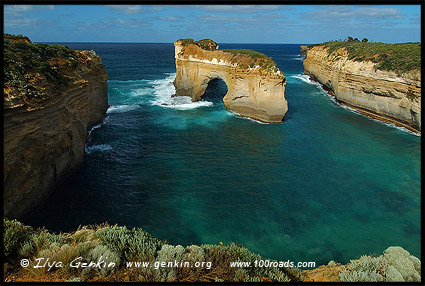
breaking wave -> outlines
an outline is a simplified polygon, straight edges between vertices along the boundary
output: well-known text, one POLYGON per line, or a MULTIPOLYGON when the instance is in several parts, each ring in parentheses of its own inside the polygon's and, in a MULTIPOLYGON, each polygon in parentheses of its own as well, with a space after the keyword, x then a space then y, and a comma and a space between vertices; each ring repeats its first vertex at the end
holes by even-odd
POLYGON ((164 79, 154 81, 150 82, 154 88, 154 98, 151 102, 152 104, 167 108, 171 108, 181 110, 187 110, 196 108, 201 107, 209 107, 214 104, 211 102, 202 100, 197 102, 192 102, 190 96, 182 96, 170 97, 175 93, 175 89, 173 83, 174 78, 177 76, 174 72, 164 79))
POLYGON ((140 106, 136 104, 131 104, 133 105, 113 105, 109 107, 106 113, 108 114, 115 113, 120 113, 129 111, 134 110, 140 108, 140 106))

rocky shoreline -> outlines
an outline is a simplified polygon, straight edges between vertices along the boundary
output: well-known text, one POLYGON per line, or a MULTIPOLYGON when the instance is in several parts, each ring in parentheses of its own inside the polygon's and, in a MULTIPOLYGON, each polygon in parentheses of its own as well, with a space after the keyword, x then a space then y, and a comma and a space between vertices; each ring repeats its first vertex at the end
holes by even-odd
MULTIPOLYGON (((375 119, 404 127, 416 133, 421 134, 421 71, 416 69, 407 71, 382 70, 377 68, 380 64, 372 60, 378 61, 380 57, 378 53, 370 60, 360 60, 349 53, 345 47, 332 50, 324 44, 307 47, 302 46, 302 51, 306 56, 303 63, 304 67, 304 73, 322 85, 338 102, 356 110, 360 113, 375 119)), ((384 60, 390 56, 385 55, 384 60)), ((369 43, 359 43, 358 45, 365 44, 369 43)))
POLYGON ((354 110, 358 113, 378 121, 394 125, 395 126, 404 128, 415 134, 420 135, 421 133, 417 129, 394 118, 389 117, 381 116, 374 112, 369 111, 368 109, 362 108, 340 100, 336 97, 334 92, 325 85, 324 85, 318 80, 314 77, 308 74, 304 74, 309 76, 310 81, 315 82, 320 84, 322 88, 327 94, 333 98, 336 103, 342 106, 345 106, 349 108, 354 110))

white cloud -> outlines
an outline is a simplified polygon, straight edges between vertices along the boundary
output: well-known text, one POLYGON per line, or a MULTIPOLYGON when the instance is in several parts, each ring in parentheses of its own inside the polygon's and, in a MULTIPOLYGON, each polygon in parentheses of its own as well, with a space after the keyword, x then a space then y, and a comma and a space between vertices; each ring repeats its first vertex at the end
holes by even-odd
POLYGON ((23 19, 12 19, 5 21, 5 26, 8 27, 25 27, 34 26, 38 24, 38 21, 34 19, 25 19, 21 18, 23 19))
POLYGON ((376 8, 368 7, 354 8, 346 6, 325 6, 324 8, 319 10, 310 12, 306 12, 302 14, 304 18, 308 20, 317 22, 334 21, 344 21, 358 20, 362 21, 373 22, 384 19, 386 20, 401 19, 406 16, 400 11, 396 9, 392 8, 376 8))
POLYGON ((170 16, 168 17, 163 17, 159 19, 166 21, 173 22, 179 21, 179 18, 178 17, 170 16))
POLYGON ((26 14, 27 12, 32 11, 37 11, 54 10, 56 6, 52 5, 5 5, 4 8, 4 12, 5 16, 14 17, 20 17, 26 14))
POLYGON ((121 11, 124 14, 137 14, 141 12, 142 10, 142 9, 141 5, 105 5, 108 7, 117 10, 121 11))
POLYGON ((192 8, 194 8, 210 12, 234 13, 256 13, 279 10, 283 8, 288 9, 286 8, 290 8, 283 5, 193 5, 192 8))

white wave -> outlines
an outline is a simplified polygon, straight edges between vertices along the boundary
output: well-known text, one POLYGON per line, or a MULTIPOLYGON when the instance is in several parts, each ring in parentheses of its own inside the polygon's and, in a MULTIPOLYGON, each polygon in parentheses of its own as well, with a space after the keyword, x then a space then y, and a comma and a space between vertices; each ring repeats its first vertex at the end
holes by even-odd
POLYGON ((102 123, 100 123, 96 125, 92 126, 88 132, 89 137, 90 136, 93 130, 94 130, 101 127, 102 125, 106 124, 109 119, 109 116, 107 116, 103 119, 102 123))
POLYGON ((382 121, 371 117, 367 115, 363 114, 359 112, 355 109, 348 106, 341 104, 337 104, 344 109, 366 118, 373 121, 390 127, 395 128, 401 131, 409 133, 413 135, 421 137, 421 134, 416 133, 404 127, 395 125, 395 124, 387 122, 382 121))
POLYGON ((149 81, 145 79, 140 79, 142 80, 108 80, 108 84, 109 82, 112 83, 127 83, 125 84, 130 83, 141 83, 149 81))
POLYGON ((172 74, 168 74, 169 76, 164 79, 156 80, 150 82, 154 88, 154 98, 151 102, 152 104, 167 108, 171 108, 181 110, 187 110, 196 108, 201 107, 208 107, 213 105, 213 103, 208 101, 204 101, 192 102, 190 96, 180 96, 170 97, 175 93, 175 89, 173 83, 174 78, 175 80, 176 74, 174 73, 172 74))
POLYGON ((136 104, 132 104, 134 105, 113 105, 109 107, 106 113, 108 114, 115 113, 120 113, 129 111, 134 110, 140 108, 140 106, 136 104))
POLYGON ((296 57, 292 59, 297 60, 303 61, 304 59, 304 57, 296 57))
POLYGON ((150 88, 141 88, 132 90, 131 91, 129 94, 131 96, 136 97, 148 95, 152 92, 152 89, 150 88))
POLYGON ((310 79, 310 76, 303 74, 299 74, 301 75, 293 75, 290 77, 298 79, 304 82, 317 86, 321 87, 321 84, 310 79))
POLYGON ((260 124, 271 124, 269 123, 263 122, 249 117, 245 117, 241 115, 240 114, 230 110, 227 110, 228 113, 233 115, 238 118, 245 119, 246 119, 253 122, 260 124))
POLYGON ((110 145, 106 144, 101 144, 99 145, 85 146, 85 151, 87 154, 91 154, 93 152, 98 152, 109 151, 113 149, 110 145))

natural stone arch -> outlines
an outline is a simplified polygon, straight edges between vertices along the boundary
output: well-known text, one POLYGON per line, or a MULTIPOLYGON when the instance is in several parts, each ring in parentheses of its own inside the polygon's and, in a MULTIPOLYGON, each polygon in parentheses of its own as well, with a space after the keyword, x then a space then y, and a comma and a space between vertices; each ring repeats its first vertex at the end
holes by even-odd
POLYGON ((204 93, 200 98, 204 100, 215 99, 219 98, 223 102, 223 98, 227 95, 228 91, 228 87, 226 83, 222 78, 218 77, 213 77, 215 78, 211 78, 207 84, 207 87, 204 93))
MULTIPOLYGON (((277 67, 272 67, 267 70, 258 65, 251 67, 245 67, 238 62, 234 60, 234 56, 229 52, 220 51, 210 45, 208 50, 204 49, 198 44, 192 40, 188 44, 187 40, 180 40, 175 42, 176 74, 176 78, 174 84, 177 96, 190 96, 193 101, 199 101, 207 88, 209 83, 212 79, 219 78, 226 83, 228 90, 223 99, 224 104, 226 108, 246 117, 250 117, 265 122, 281 122, 287 111, 287 102, 284 96, 284 87, 286 83, 286 78, 277 67)), ((244 55, 244 60, 251 60, 244 55)))

